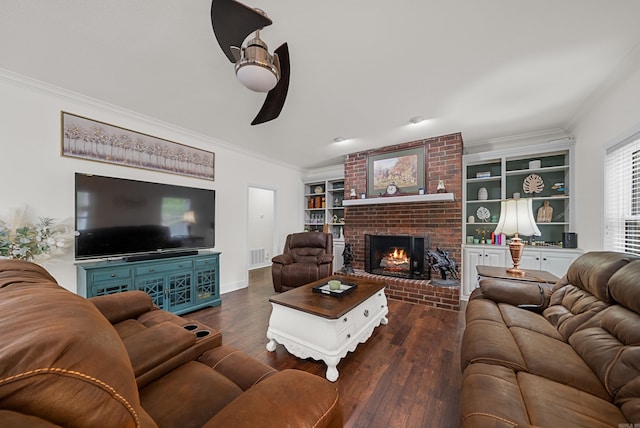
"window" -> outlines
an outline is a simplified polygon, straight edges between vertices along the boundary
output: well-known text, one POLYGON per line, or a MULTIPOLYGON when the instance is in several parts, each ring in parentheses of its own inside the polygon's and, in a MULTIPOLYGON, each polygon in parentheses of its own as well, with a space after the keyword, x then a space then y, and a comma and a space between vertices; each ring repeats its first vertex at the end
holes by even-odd
POLYGON ((640 255, 640 133, 611 148, 607 152, 605 160, 605 248, 609 250, 631 253, 640 255))
POLYGON ((171 237, 182 236, 186 236, 190 235, 190 223, 194 223, 193 215, 193 211, 189 211, 191 206, 191 200, 183 198, 162 197, 161 218, 162 226, 169 226, 171 237), (191 212, 191 218, 187 218, 188 212, 191 212))

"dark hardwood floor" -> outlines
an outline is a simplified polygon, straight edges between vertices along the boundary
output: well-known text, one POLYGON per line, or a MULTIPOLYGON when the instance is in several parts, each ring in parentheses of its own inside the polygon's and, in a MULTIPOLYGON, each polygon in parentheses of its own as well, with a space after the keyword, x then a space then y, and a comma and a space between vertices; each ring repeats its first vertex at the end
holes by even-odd
MULTIPOLYGON (((463 312, 460 313, 389 300, 388 325, 376 328, 371 338, 338 363, 339 379, 335 382, 344 407, 345 427, 459 427, 460 374, 460 343, 464 326, 463 312)), ((222 330, 224 344, 235 347, 277 369, 296 368, 324 377, 326 368, 325 364, 311 359, 302 360, 289 354, 281 344, 274 352, 268 352, 266 334, 271 308, 268 298, 274 294, 269 267, 250 271, 249 287, 222 295, 222 306, 200 310, 184 316, 222 330)))

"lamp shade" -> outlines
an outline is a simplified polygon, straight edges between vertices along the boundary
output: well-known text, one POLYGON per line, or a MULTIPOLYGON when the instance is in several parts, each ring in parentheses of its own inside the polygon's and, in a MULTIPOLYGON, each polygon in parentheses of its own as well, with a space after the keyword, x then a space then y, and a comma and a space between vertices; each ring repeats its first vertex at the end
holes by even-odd
POLYGON ((501 210, 498 224, 494 232, 496 235, 501 233, 510 236, 518 234, 529 236, 540 236, 541 233, 537 226, 533 216, 532 201, 530 198, 523 198, 521 199, 510 199, 501 201, 501 210))
POLYGON ((192 210, 187 210, 189 211, 185 211, 183 215, 183 221, 186 223, 195 223, 195 212, 192 210))

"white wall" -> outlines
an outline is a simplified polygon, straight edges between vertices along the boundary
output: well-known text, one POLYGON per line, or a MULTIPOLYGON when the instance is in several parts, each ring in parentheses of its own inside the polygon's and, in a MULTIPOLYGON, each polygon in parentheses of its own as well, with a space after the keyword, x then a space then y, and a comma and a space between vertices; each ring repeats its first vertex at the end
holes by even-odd
MULTIPOLYGON (((0 150, 2 161, 2 182, 0 186, 0 215, 28 206, 34 217, 48 217, 72 220, 74 208, 74 172, 81 172, 196 187, 216 189, 216 250, 221 252, 221 292, 226 292, 247 286, 247 186, 257 184, 276 190, 280 196, 277 205, 278 237, 283 243, 287 233, 302 229, 301 209, 303 202, 301 189, 302 171, 266 160, 238 150, 226 144, 117 107, 71 93, 0 70, 0 150), (63 157, 60 156, 61 110, 184 144, 215 152, 215 182, 174 175, 63 157)), ((73 251, 72 247, 61 260, 43 264, 62 285, 73 292, 77 290, 73 251)))
POLYGON ((604 224, 603 220, 604 188, 603 156, 607 148, 640 131, 640 47, 636 47, 628 56, 607 85, 601 88, 593 97, 575 122, 572 132, 576 139, 575 176, 576 182, 573 187, 576 200, 576 231, 578 235, 578 247, 587 250, 602 250, 604 243, 604 224))

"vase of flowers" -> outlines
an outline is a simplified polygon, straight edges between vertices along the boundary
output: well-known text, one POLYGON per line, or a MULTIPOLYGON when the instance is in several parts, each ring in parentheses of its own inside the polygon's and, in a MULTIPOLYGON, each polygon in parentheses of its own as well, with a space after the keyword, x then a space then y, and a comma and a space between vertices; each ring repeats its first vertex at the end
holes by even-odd
POLYGON ((16 215, 12 223, 6 222, 0 219, 0 258, 18 259, 30 261, 43 261, 52 257, 63 253, 68 242, 71 240, 72 234, 67 227, 61 224, 56 224, 54 219, 46 217, 40 218, 36 224, 23 223, 24 211, 16 215))

